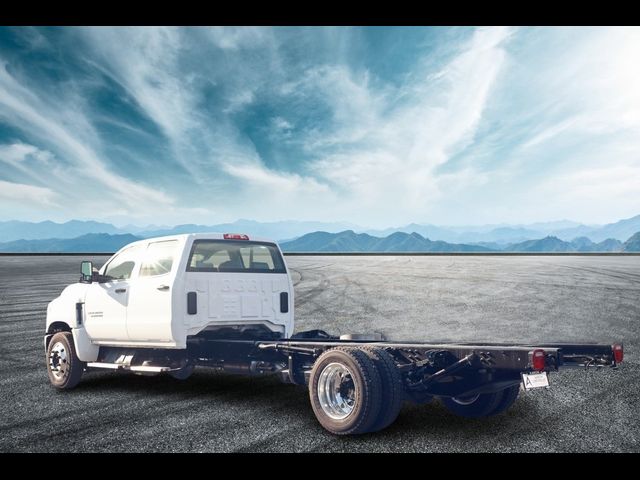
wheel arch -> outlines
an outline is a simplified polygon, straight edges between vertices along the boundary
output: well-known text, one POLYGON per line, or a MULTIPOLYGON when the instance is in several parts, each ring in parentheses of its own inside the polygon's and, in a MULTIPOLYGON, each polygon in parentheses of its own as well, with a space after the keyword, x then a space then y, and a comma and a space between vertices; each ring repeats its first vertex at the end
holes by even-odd
POLYGON ((67 322, 61 321, 55 321, 50 324, 47 329, 44 338, 44 347, 46 352, 49 345, 51 339, 55 333, 62 332, 72 332, 72 328, 67 322))
POLYGON ((84 328, 72 328, 68 322, 62 321, 55 321, 50 324, 44 337, 44 347, 46 351, 54 334, 60 332, 69 332, 72 334, 77 356, 81 361, 88 362, 96 361, 99 353, 99 347, 92 343, 84 328))
POLYGON ((53 321, 49 326, 47 330, 47 334, 54 334, 58 332, 64 331, 71 332, 72 330, 71 326, 67 322, 61 321, 53 321))

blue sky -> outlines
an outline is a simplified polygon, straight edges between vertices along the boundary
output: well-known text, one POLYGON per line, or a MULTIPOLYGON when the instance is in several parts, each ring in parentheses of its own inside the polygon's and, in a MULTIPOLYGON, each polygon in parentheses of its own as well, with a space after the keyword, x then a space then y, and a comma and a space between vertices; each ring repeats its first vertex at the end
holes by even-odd
POLYGON ((216 223, 244 217, 264 221, 290 219, 350 222, 371 227, 395 226, 412 222, 451 225, 571 219, 587 223, 604 223, 640 213, 640 28, 499 28, 379 28, 99 28, 0 28, 0 220, 90 219, 139 224, 216 223))

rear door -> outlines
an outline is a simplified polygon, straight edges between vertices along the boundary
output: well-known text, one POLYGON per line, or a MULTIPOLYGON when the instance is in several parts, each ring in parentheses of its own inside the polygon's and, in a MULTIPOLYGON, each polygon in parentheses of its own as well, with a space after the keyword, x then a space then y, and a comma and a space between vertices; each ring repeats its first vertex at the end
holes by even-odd
POLYGON ((187 315, 186 319, 190 326, 191 334, 208 324, 270 324, 273 330, 279 330, 289 335, 292 328, 292 294, 286 266, 276 245, 269 242, 257 242, 245 240, 199 240, 194 241, 187 263, 186 289, 197 293, 197 315, 187 315))
POLYGON ((179 241, 174 239, 149 243, 145 251, 141 253, 141 263, 137 277, 131 283, 131 292, 127 315, 127 326, 128 338, 133 341, 168 343, 173 342, 172 329, 172 290, 175 274, 174 269, 180 249, 179 241))

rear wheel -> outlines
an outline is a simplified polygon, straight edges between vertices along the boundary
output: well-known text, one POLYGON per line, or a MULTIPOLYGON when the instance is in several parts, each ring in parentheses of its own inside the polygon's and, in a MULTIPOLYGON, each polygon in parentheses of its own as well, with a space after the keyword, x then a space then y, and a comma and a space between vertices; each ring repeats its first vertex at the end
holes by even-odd
POLYGON ((50 340, 47 350, 47 368, 49 380, 53 386, 59 389, 70 389, 76 386, 80 381, 86 364, 78 359, 71 332, 57 332, 50 340))
POLYGON ((470 418, 477 418, 489 416, 495 411, 503 397, 503 391, 495 392, 463 397, 442 398, 444 406, 452 413, 459 416, 470 418))
POLYGON ((496 415, 501 413, 505 411, 510 408, 517 398, 519 394, 520 389, 520 385, 518 384, 501 391, 502 397, 497 406, 489 415, 496 415))
POLYGON ((366 353, 358 349, 338 347, 324 352, 316 361, 311 372, 309 383, 309 391, 312 408, 320 424, 330 432, 338 435, 359 434, 371 431, 380 413, 382 398, 381 379, 376 366, 366 353))
POLYGON ((186 365, 178 370, 174 370, 167 372, 170 376, 178 380, 185 380, 189 378, 195 369, 195 365, 186 365))
POLYGON ((398 370, 395 362, 390 354, 382 348, 374 347, 364 347, 363 349, 370 357, 379 372, 382 384, 382 402, 379 414, 370 431, 379 431, 391 425, 397 418, 402 407, 405 395, 401 376, 398 370))

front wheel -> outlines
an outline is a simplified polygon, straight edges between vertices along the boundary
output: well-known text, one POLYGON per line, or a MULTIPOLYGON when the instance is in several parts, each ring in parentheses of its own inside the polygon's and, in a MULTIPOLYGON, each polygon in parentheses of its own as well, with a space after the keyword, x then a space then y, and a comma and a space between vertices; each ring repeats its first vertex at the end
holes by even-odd
POLYGON ((69 332, 57 332, 50 340, 47 350, 47 368, 49 380, 53 386, 59 389, 70 389, 75 387, 80 381, 86 364, 78 358, 76 352, 72 334, 69 332))

